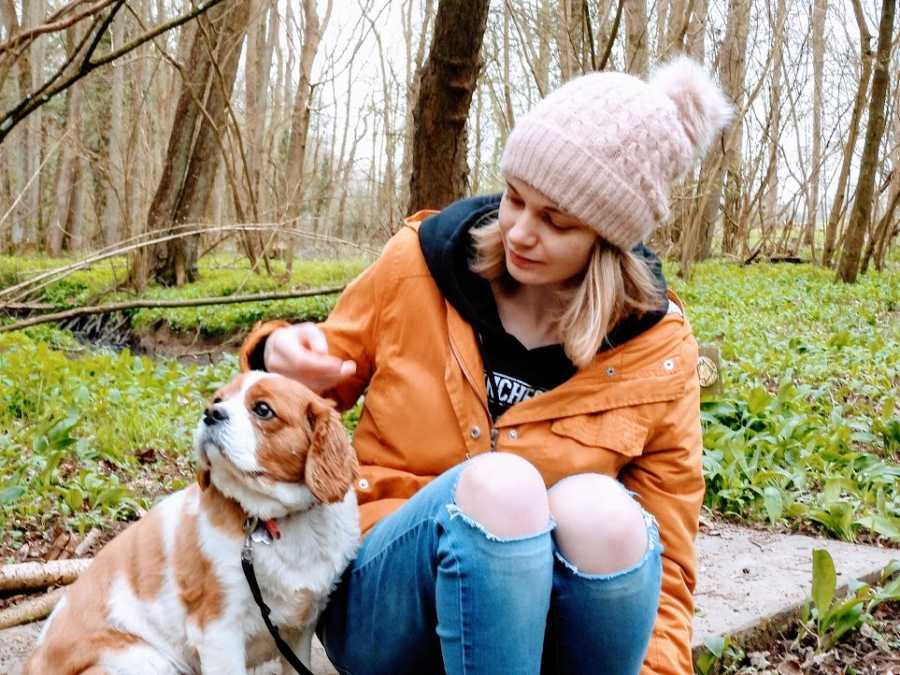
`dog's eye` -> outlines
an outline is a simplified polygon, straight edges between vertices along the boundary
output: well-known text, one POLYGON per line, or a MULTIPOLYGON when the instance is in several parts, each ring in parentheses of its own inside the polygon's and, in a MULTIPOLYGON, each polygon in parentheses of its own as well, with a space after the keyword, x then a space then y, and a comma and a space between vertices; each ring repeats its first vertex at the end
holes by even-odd
POLYGON ((216 404, 221 403, 223 399, 222 400, 221 396, 215 396, 212 401, 212 404, 216 404))
POLYGON ((270 419, 274 417, 275 413, 269 405, 263 401, 257 401, 252 408, 253 413, 262 419, 270 419))

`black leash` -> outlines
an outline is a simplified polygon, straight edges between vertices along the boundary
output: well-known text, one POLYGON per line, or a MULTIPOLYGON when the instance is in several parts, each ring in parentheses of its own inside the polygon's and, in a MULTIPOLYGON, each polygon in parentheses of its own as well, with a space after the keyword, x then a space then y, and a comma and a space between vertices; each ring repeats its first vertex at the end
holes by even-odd
POLYGON ((258 524, 258 518, 247 518, 244 529, 245 533, 245 539, 241 554, 241 565, 254 599, 260 610, 264 622, 282 655, 297 673, 304 675, 314 675, 311 671, 306 667, 280 635, 277 627, 272 622, 269 616, 272 610, 264 603, 253 566, 252 536, 258 524))

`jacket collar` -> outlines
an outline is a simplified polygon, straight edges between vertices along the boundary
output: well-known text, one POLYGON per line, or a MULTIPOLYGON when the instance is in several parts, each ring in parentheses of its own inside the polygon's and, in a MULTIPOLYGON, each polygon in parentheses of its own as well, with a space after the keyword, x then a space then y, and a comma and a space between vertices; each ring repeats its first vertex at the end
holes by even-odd
MULTIPOLYGON (((600 412, 621 407, 672 400, 681 395, 696 366, 681 357, 681 343, 691 338, 691 329, 685 317, 675 312, 667 315, 653 327, 624 344, 598 353, 591 364, 557 387, 511 407, 495 421, 495 425, 500 428, 519 424, 600 412)), ((447 303, 447 324, 451 358, 456 360, 468 385, 487 411, 487 403, 482 363, 473 329, 451 305, 447 303)), ((681 300, 670 290, 667 295, 680 306, 681 300)))

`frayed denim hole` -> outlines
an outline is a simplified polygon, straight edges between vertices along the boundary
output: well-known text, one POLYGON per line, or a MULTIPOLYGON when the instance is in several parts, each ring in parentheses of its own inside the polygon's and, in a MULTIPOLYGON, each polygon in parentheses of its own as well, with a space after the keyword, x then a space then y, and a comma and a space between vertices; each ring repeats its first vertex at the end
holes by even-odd
MULTIPOLYGON (((459 518, 468 525, 481 533, 490 541, 503 542, 508 542, 523 541, 543 536, 555 529, 558 526, 555 520, 550 514, 548 525, 542 530, 538 532, 518 537, 508 538, 502 538, 495 535, 489 531, 481 524, 476 521, 461 510, 456 503, 456 497, 459 482, 463 473, 461 469, 456 476, 451 491, 451 502, 445 505, 451 521, 457 518, 459 518)), ((473 461, 470 458, 467 463, 473 461)))
POLYGON ((455 503, 445 505, 451 521, 458 518, 471 527, 485 536, 488 540, 503 543, 510 543, 529 540, 544 536, 551 532, 558 525, 551 515, 547 526, 541 530, 537 532, 515 537, 503 538, 495 535, 489 531, 482 525, 463 512, 455 503))
POLYGON ((559 548, 555 545, 554 555, 567 570, 578 577, 590 580, 611 580, 634 572, 646 565, 653 555, 661 555, 663 548, 660 542, 658 529, 654 517, 642 509, 642 515, 645 526, 647 538, 647 548, 640 560, 630 566, 609 574, 591 574, 580 571, 577 566, 565 558, 559 548))

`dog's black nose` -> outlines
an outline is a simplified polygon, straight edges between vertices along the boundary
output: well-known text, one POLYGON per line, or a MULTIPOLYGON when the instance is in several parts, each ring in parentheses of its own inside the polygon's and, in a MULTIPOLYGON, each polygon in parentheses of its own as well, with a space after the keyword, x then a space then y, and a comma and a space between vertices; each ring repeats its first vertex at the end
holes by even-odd
POLYGON ((219 422, 223 422, 227 420, 228 416, 225 410, 218 406, 214 405, 205 409, 203 415, 203 421, 206 425, 211 426, 219 422))

